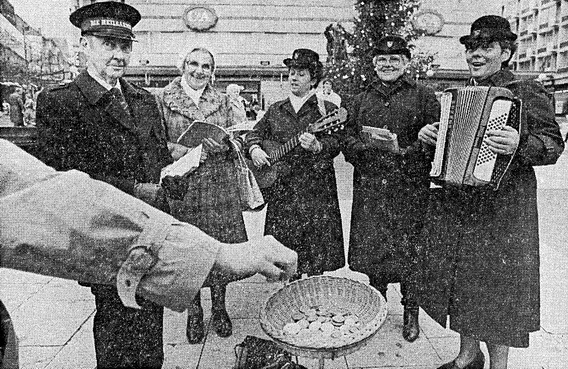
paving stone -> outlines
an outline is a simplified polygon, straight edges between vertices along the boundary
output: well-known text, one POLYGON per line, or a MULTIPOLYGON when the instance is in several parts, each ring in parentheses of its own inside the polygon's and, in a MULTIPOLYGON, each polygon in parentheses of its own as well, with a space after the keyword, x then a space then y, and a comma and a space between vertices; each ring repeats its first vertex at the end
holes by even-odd
MULTIPOLYGON (((342 357, 334 359, 324 359, 324 369, 345 369, 350 368, 347 364, 346 357, 342 357)), ((298 357, 298 363, 308 368, 318 368, 319 360, 310 358, 298 357)))
POLYGON ((9 312, 13 314, 29 299, 35 294, 43 288, 44 284, 23 284, 5 283, 1 277, 0 279, 0 296, 4 304, 9 312))
POLYGON ((46 301, 42 299, 37 299, 35 294, 23 304, 12 316, 17 334, 21 344, 26 345, 41 346, 54 345, 62 345, 66 344, 79 328, 94 312, 94 303, 85 301, 46 301))
POLYGON ((552 336, 555 340, 557 342, 561 345, 566 349, 568 349, 568 334, 552 334, 552 336))
POLYGON ((203 345, 191 345, 186 343, 184 344, 169 344, 164 347, 164 361, 162 369, 188 369, 197 368, 203 347, 203 345))
POLYGON ((510 350, 508 363, 510 368, 537 369, 562 369, 568 367, 568 350, 560 344, 555 341, 550 334, 542 331, 530 333, 530 344, 528 348, 523 349, 511 348, 510 350))
POLYGON ((61 346, 20 346, 19 351, 20 369, 42 369, 46 368, 49 363, 57 354, 63 347, 61 346))
POLYGON ((0 268, 0 280, 2 283, 2 285, 9 284, 46 284, 55 278, 27 272, 26 272, 5 268, 0 268))
POLYGON ((243 318, 258 319, 260 313, 269 297, 284 286, 280 283, 266 283, 244 284, 240 284, 230 283, 227 289, 227 310, 231 318, 243 318))
POLYGON ((364 367, 379 367, 388 365, 393 367, 406 366, 417 364, 434 366, 439 359, 431 343, 424 337, 419 337, 415 342, 411 343, 404 340, 401 333, 402 325, 402 321, 401 316, 395 315, 390 315, 378 332, 369 342, 366 346, 346 357, 349 368, 364 367))
POLYGON ((429 338, 455 337, 459 337, 458 333, 440 325, 435 321, 422 309, 420 309, 419 317, 419 321, 420 327, 425 336, 429 338))
POLYGON ((201 360, 198 367, 200 369, 210 369, 231 368, 234 366, 236 357, 234 351, 235 346, 243 341, 247 335, 252 335, 266 339, 270 339, 263 331, 257 319, 233 319, 233 335, 226 338, 222 338, 213 333, 209 334, 206 339, 201 360))
MULTIPOLYGON (((187 319, 187 311, 179 313, 166 309, 164 312, 164 335, 163 339, 165 344, 172 345, 188 344, 186 335, 187 319)), ((210 309, 204 307, 204 323, 205 335, 207 336, 209 329, 209 323, 211 315, 210 309)), ((201 344, 191 345, 194 346, 201 346, 201 344)))
POLYGON ((93 316, 91 316, 80 328, 78 332, 72 336, 68 343, 57 354, 45 369, 92 369, 96 368, 96 360, 94 344, 93 329, 93 316))

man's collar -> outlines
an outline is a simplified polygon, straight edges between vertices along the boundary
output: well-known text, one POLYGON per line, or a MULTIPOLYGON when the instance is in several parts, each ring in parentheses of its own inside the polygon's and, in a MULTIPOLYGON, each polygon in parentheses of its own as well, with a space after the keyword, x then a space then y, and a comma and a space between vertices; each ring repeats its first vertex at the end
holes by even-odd
POLYGON ((106 81, 95 71, 91 68, 87 67, 87 73, 96 81, 103 86, 106 90, 110 91, 111 89, 115 87, 121 90, 121 88, 118 78, 115 86, 110 85, 107 81, 106 81))
POLYGON ((77 77, 74 82, 78 87, 89 102, 94 105, 104 96, 108 94, 108 90, 101 84, 92 77, 87 71, 82 71, 77 77))

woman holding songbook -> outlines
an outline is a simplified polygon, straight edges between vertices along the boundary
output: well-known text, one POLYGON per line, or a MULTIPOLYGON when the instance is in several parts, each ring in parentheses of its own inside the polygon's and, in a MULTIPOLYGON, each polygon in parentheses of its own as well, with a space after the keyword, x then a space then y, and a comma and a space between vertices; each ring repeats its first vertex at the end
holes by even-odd
MULTIPOLYGON (((333 160, 339 153, 339 144, 337 135, 324 130, 312 134, 305 131, 323 117, 334 112, 338 108, 333 104, 317 97, 315 89, 322 76, 322 64, 317 53, 309 49, 296 49, 291 58, 284 59, 284 63, 289 69, 290 94, 288 98, 272 104, 254 128, 246 137, 246 149, 252 159, 254 165, 277 176, 272 185, 264 189, 263 194, 268 204, 264 234, 273 236, 288 247, 298 252, 298 277, 305 273, 309 276, 317 275, 343 267, 345 263, 342 226, 333 160), (289 148, 279 162, 271 161, 271 154, 283 148, 289 148)), ((337 125, 341 126, 341 120, 337 120, 337 125)), ((263 181, 257 176, 259 183, 263 181)), ((330 124, 335 124, 332 118, 330 124)))
MULTIPOLYGON (((196 170, 183 178, 176 178, 171 187, 165 186, 172 215, 181 220, 197 226, 211 236, 224 243, 235 243, 247 241, 247 237, 239 194, 234 156, 238 144, 228 136, 223 138, 216 134, 215 137, 204 137, 199 143, 186 137, 192 137, 191 126, 194 121, 204 121, 226 129, 235 123, 228 97, 214 89, 211 82, 215 67, 214 55, 208 50, 203 48, 196 48, 189 51, 178 66, 182 74, 165 87, 159 97, 160 105, 166 128, 168 144, 173 157, 177 160, 190 149, 201 150, 201 162, 196 170)), ((219 281, 210 281, 205 287, 211 287, 212 307, 212 325, 217 334, 223 338, 232 335, 232 324, 225 306, 226 284, 219 281)), ((193 306, 188 309, 187 338, 190 343, 200 343, 204 336, 203 310, 201 306, 200 294, 196 295, 193 306)))
POLYGON ((423 151, 418 140, 418 133, 423 126, 437 121, 439 116, 439 104, 433 91, 405 75, 411 57, 411 53, 406 41, 399 36, 384 36, 371 52, 376 77, 369 86, 354 97, 350 107, 350 113, 342 149, 346 160, 354 165, 353 186, 353 199, 349 248, 349 264, 351 269, 369 275, 370 284, 386 296, 388 284, 400 282, 404 308, 402 336, 411 343, 419 337, 419 302, 416 295, 417 248, 423 246, 420 238, 428 196, 430 160, 423 151))
MULTIPOLYGON (((486 358, 480 349, 480 342, 485 342, 489 353, 490 369, 507 369, 509 347, 529 347, 529 332, 540 330, 539 291, 539 244, 537 202, 537 183, 533 166, 554 164, 563 151, 564 146, 551 101, 542 85, 534 81, 518 81, 507 66, 516 49, 516 34, 511 32, 509 22, 502 17, 490 15, 479 18, 471 25, 471 33, 459 39, 465 47, 466 60, 470 71, 470 86, 506 87, 522 102, 521 125, 519 130, 506 126, 500 130, 489 130, 483 140, 491 152, 504 156, 512 156, 512 161, 498 189, 469 186, 443 186, 434 192, 428 231, 429 240, 422 278, 424 284, 420 300, 422 308, 443 327, 449 314, 451 329, 460 333, 460 351, 456 358, 438 369, 464 368, 482 369, 486 358)), ((426 146, 434 147, 438 138, 438 124, 429 124, 420 131, 419 138, 426 146)))

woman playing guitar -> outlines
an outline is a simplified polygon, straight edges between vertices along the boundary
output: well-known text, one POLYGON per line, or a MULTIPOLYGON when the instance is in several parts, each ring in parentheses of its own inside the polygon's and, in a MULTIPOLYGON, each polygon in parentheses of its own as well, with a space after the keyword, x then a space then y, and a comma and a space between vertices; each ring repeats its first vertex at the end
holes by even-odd
POLYGON ((270 166, 274 162, 268 152, 270 144, 289 145, 297 137, 296 146, 280 159, 279 175, 271 186, 264 189, 263 194, 268 205, 264 234, 273 236, 285 245, 298 253, 298 279, 304 272, 309 276, 337 269, 345 266, 342 226, 333 160, 339 153, 339 140, 336 134, 323 132, 309 133, 309 126, 337 108, 334 104, 318 99, 315 94, 315 89, 322 76, 322 64, 317 53, 309 49, 296 49, 291 58, 284 59, 284 63, 289 69, 290 96, 270 106, 265 115, 246 136, 246 146, 254 165, 258 167, 270 166))

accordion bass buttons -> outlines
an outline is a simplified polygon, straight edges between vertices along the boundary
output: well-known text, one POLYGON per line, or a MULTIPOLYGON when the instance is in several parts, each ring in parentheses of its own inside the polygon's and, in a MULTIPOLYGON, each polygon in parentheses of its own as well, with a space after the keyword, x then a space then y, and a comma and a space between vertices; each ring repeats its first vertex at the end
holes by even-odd
POLYGON ((388 107, 390 104, 390 102, 389 101, 385 101, 384 105, 386 106, 384 107, 388 107))

